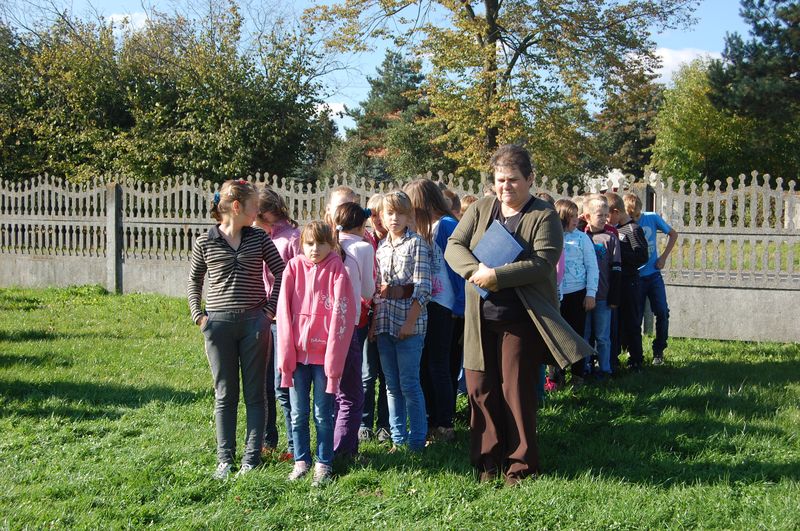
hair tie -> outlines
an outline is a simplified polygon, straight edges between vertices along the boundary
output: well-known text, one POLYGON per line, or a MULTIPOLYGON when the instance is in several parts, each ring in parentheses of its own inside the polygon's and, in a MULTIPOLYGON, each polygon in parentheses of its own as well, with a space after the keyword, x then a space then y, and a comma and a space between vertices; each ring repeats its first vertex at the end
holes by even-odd
POLYGON ((342 225, 336 225, 335 229, 340 232, 344 230, 342 225))
POLYGON ((363 211, 365 218, 367 218, 371 217, 372 212, 370 208, 364 208, 363 211))
POLYGON ((220 203, 220 196, 219 192, 215 192, 213 198, 213 203, 218 204, 220 203))

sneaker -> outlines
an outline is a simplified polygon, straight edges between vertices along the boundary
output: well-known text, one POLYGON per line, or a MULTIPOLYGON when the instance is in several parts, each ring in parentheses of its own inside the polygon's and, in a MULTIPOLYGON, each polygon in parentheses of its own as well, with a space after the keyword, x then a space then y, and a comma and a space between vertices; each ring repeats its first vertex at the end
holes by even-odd
POLYGON ((284 452, 279 455, 278 460, 281 462, 289 462, 294 461, 294 457, 292 452, 284 452))
POLYGON ((242 464, 240 468, 235 475, 235 478, 238 478, 250 472, 255 468, 253 465, 245 463, 246 464, 242 464))
POLYGON ((653 362, 652 364, 655 366, 660 366, 664 364, 663 355, 664 354, 660 354, 658 355, 654 355, 653 362))
POLYGON ((295 461, 295 463, 292 471, 288 477, 288 481, 296 481, 300 479, 305 476, 308 472, 310 467, 308 462, 302 461, 295 461))
POLYGON ((584 378, 579 376, 573 375, 571 381, 572 389, 575 390, 579 389, 585 385, 585 380, 584 378))
POLYGON ((554 380, 547 376, 545 380, 544 390, 547 392, 552 392, 558 390, 558 383, 554 380))
POLYGON ((358 433, 358 441, 361 442, 365 442, 369 441, 372 437, 372 432, 369 428, 365 427, 360 427, 358 433))
POLYGON ((389 431, 385 428, 380 428, 376 433, 376 437, 378 441, 378 442, 382 443, 391 441, 391 435, 389 431))
POLYGON ((218 480, 224 480, 228 478, 231 473, 232 467, 231 463, 223 462, 219 462, 217 467, 212 477, 218 480))
POLYGON ((318 487, 322 485, 331 481, 332 473, 332 467, 321 463, 316 463, 313 476, 312 483, 312 487, 318 487))

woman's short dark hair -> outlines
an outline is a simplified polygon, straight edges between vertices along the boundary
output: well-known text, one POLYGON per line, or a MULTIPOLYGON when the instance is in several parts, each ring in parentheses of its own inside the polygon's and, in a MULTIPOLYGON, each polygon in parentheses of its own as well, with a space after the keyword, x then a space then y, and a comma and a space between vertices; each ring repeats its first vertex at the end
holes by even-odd
POLYGON ((509 167, 518 169, 525 179, 530 178, 533 172, 533 168, 529 153, 524 147, 516 144, 507 144, 499 147, 492 156, 489 163, 493 172, 499 167, 509 167))

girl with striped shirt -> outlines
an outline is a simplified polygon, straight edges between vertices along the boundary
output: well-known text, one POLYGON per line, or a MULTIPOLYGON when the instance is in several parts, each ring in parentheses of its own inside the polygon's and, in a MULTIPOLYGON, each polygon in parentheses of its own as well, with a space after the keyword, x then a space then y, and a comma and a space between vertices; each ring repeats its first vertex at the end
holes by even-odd
POLYGON ((211 213, 218 223, 197 239, 193 246, 188 287, 188 297, 192 318, 205 336, 205 348, 215 388, 215 416, 218 464, 213 477, 223 480, 229 476, 234 462, 236 441, 236 418, 239 395, 239 370, 241 374, 247 417, 246 445, 238 476, 248 472, 261 463, 261 445, 264 434, 264 384, 269 336, 269 323, 275 315, 284 263, 271 239, 261 228, 251 227, 258 213, 258 199, 256 189, 245 180, 228 180, 212 200, 211 213), (263 280, 263 267, 265 263, 275 278, 272 293, 267 296, 263 280), (205 312, 200 304, 206 275, 208 279, 205 312))

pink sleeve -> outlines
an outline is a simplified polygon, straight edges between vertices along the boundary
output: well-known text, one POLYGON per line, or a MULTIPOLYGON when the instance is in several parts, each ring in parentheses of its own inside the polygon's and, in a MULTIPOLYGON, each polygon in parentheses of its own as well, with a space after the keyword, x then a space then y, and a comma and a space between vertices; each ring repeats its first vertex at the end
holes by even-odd
POLYGON ((296 342, 293 335, 291 300, 294 292, 295 282, 295 263, 289 263, 284 270, 282 280, 283 289, 280 291, 277 309, 278 348, 276 354, 279 354, 277 366, 281 372, 281 387, 292 387, 292 378, 296 365, 296 342))
POLYGON ((343 266, 340 262, 333 276, 333 284, 334 303, 331 312, 331 323, 329 329, 329 337, 324 360, 325 372, 328 382, 326 392, 334 394, 338 392, 340 380, 352 337, 355 331, 356 313, 360 301, 352 301, 351 286, 343 266))
POLYGON ((565 272, 565 253, 563 249, 556 267, 557 279, 557 284, 560 285, 563 279, 565 272))

